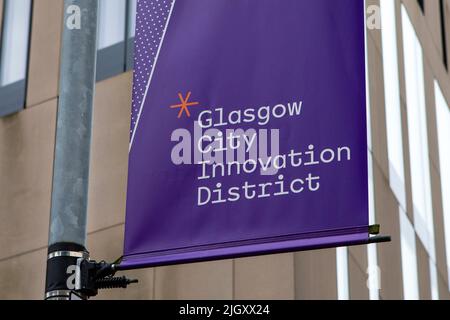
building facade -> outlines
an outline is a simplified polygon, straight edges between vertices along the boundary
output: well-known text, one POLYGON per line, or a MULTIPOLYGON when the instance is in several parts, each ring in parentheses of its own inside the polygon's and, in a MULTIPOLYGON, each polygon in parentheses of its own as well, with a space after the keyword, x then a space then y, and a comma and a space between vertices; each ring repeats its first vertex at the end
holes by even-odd
MULTIPOLYGON (((368 29, 367 40, 368 127, 369 181, 371 223, 381 223, 382 233, 392 235, 392 243, 314 251, 139 270, 128 272, 129 276, 139 278, 140 283, 124 290, 102 292, 98 298, 127 299, 449 299, 450 242, 450 78, 448 70, 450 61, 450 0, 367 0, 368 29)), ((58 91, 60 44, 63 19, 63 0, 0 0, 1 33, 0 70, 0 299, 42 299, 44 294, 45 272, 50 210, 58 91)), ((89 199, 88 247, 94 259, 112 261, 121 256, 124 228, 132 75, 133 40, 135 0, 100 0, 97 81, 95 99, 89 199)))

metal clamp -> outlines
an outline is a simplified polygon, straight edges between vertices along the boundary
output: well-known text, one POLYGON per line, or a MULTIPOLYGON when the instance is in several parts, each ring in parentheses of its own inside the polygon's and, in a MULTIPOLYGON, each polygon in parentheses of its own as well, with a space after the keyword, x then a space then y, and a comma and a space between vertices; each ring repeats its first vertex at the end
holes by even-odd
POLYGON ((89 254, 88 252, 84 252, 66 251, 56 251, 49 254, 48 255, 48 260, 55 258, 62 257, 67 257, 78 258, 89 259, 89 254))
POLYGON ((47 292, 45 295, 45 299, 48 300, 69 300, 70 298, 71 290, 53 290, 55 291, 47 292))

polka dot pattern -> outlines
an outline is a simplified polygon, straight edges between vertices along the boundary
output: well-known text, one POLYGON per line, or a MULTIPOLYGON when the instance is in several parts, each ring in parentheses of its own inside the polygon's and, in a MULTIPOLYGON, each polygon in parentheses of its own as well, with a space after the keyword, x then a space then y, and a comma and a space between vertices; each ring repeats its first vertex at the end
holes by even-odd
POLYGON ((158 50, 161 44, 164 31, 168 21, 171 8, 175 0, 138 0, 137 7, 135 45, 134 68, 133 95, 132 101, 131 124, 131 136, 133 135, 138 120, 139 114, 145 95, 146 88, 153 68, 155 64, 158 50))

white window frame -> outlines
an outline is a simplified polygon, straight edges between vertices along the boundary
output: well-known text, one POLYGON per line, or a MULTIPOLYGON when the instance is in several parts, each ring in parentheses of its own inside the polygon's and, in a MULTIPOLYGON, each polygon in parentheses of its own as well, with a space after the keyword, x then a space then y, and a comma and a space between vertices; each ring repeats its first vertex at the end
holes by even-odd
POLYGON ((440 167, 441 187, 443 207, 444 226, 446 247, 447 267, 448 276, 450 280, 450 165, 450 110, 447 102, 437 81, 435 80, 434 86, 435 90, 436 109, 437 127, 438 135, 439 157, 440 167))
POLYGON ((137 0, 99 0, 98 36, 97 45, 97 81, 101 81, 108 78, 118 75, 133 68, 134 44, 134 30, 136 26, 136 18, 137 0))
POLYGON ((381 0, 380 2, 382 25, 382 48, 383 62, 384 82, 385 104, 389 166, 389 178, 390 186, 403 209, 406 210, 405 182, 404 171, 403 141, 402 132, 402 120, 400 92, 397 42, 396 9, 396 5, 395 1, 389 0, 381 0))
POLYGON ((402 5, 403 44, 404 48, 405 78, 406 86, 407 110, 410 159, 410 169, 412 193, 414 212, 414 225, 418 235, 422 241, 431 258, 435 260, 434 230, 433 219, 433 212, 428 141, 424 75, 423 52, 421 45, 405 7, 402 5))
POLYGON ((27 72, 28 72, 30 33, 31 22, 32 0, 5 0, 3 3, 3 21, 1 41, 0 60, 0 116, 5 116, 14 113, 23 109, 25 104, 26 86, 27 72))
POLYGON ((420 296, 419 294, 418 271, 416 243, 416 234, 413 226, 409 220, 405 212, 399 206, 400 226, 401 250, 403 284, 404 300, 419 300, 420 296))

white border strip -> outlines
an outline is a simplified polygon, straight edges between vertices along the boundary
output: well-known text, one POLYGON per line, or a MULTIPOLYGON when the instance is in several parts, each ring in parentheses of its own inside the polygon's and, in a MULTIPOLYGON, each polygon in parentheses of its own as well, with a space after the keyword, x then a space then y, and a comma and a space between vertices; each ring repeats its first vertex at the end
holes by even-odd
POLYGON ((153 66, 146 88, 141 104, 139 112, 137 118, 136 124, 134 128, 129 146, 129 152, 130 152, 133 144, 136 132, 138 128, 145 101, 147 96, 149 87, 151 83, 159 56, 161 49, 169 24, 173 11, 176 1, 177 0, 173 0, 169 13, 166 23, 157 52, 153 65, 153 66))

